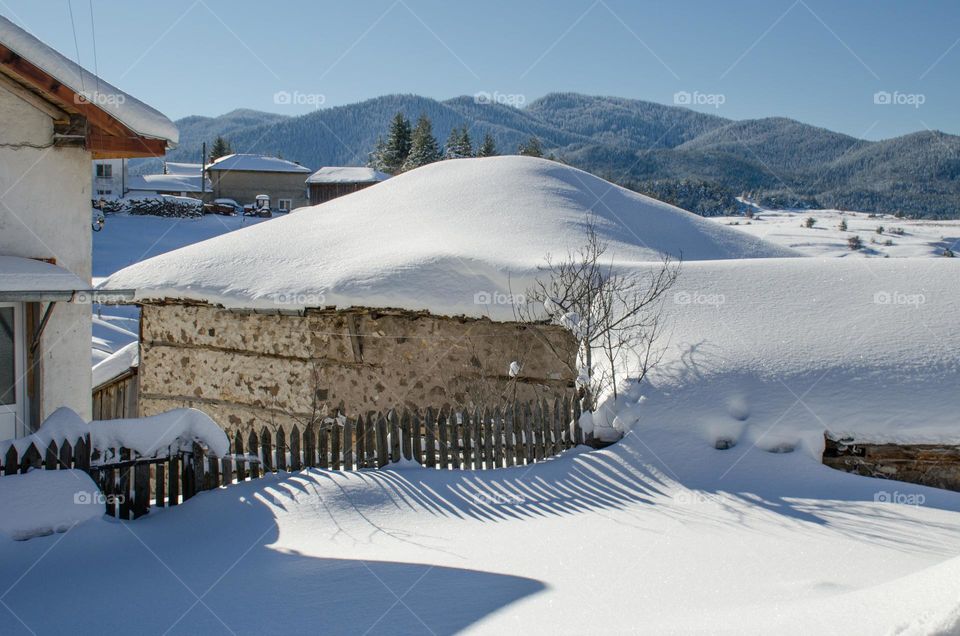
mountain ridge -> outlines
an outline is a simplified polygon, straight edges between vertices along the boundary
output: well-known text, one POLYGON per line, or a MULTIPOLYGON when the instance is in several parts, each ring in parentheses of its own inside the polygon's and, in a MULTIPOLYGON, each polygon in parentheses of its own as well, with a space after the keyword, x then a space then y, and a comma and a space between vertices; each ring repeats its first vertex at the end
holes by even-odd
POLYGON ((294 116, 238 108, 218 117, 191 116, 176 121, 181 131, 181 145, 167 156, 169 160, 199 161, 201 145, 222 134, 237 151, 278 155, 316 169, 324 165, 363 165, 392 116, 400 110, 413 120, 422 113, 431 118, 438 141, 443 143, 452 128, 467 125, 475 141, 492 134, 501 153, 510 154, 533 134, 539 137, 546 152, 560 160, 630 188, 702 214, 731 213, 742 207, 736 198, 744 195, 761 205, 780 207, 829 207, 947 219, 960 215, 960 137, 937 131, 923 131, 879 141, 869 141, 783 117, 735 120, 678 106, 612 96, 593 96, 569 92, 548 94, 520 108, 463 95, 442 101, 411 94, 392 94, 294 116))

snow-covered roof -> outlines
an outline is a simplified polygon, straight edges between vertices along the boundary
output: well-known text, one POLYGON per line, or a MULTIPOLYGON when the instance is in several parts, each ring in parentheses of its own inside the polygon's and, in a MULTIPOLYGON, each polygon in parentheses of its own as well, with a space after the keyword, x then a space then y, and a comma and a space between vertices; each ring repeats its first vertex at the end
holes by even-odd
POLYGON ((328 166, 320 169, 307 178, 306 183, 372 183, 384 181, 391 176, 387 174, 368 167, 344 167, 328 166))
POLYGON ((247 171, 270 172, 310 173, 309 169, 296 163, 276 157, 252 154, 231 154, 220 158, 207 166, 207 170, 218 171, 247 171))
POLYGON ((509 156, 438 162, 387 180, 378 186, 279 218, 142 261, 113 274, 103 284, 106 289, 136 288, 138 301, 168 298, 196 299, 230 307, 299 309, 308 306, 364 306, 427 310, 440 314, 514 319, 514 306, 501 300, 513 293, 521 293, 537 279, 547 254, 561 255, 584 244, 587 218, 592 215, 598 232, 619 264, 658 260, 666 253, 692 260, 794 256, 798 253, 716 224, 681 209, 625 189, 571 167, 543 159, 509 156))
POLYGON ((88 71, 22 29, 6 18, 0 15, 0 43, 4 46, 42 70, 75 93, 85 96, 89 101, 134 132, 144 137, 166 140, 171 148, 179 141, 179 132, 175 125, 163 114, 137 99, 129 95, 88 71))
POLYGON ((12 256, 0 256, 0 300, 69 300, 76 291, 89 289, 90 285, 69 271, 55 265, 34 259, 12 256))
POLYGON ((96 388, 122 375, 131 369, 139 366, 139 341, 134 341, 124 346, 92 367, 92 386, 96 388))
MULTIPOLYGON (((127 189, 133 191, 166 192, 199 192, 203 191, 199 172, 190 176, 166 174, 152 175, 130 176, 127 182, 127 189)), ((212 192, 212 185, 209 179, 206 179, 205 192, 212 192)))
POLYGON ((165 172, 167 175, 188 176, 192 176, 199 175, 203 170, 203 165, 199 163, 169 162, 164 162, 165 172))

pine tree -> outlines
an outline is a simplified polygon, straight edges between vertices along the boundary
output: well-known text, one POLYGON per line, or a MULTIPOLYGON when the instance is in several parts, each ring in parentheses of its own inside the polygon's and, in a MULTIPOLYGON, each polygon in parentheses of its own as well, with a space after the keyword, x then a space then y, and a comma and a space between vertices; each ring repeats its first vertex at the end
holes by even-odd
POLYGON ((493 137, 487 132, 480 147, 477 152, 477 157, 486 157, 495 156, 498 154, 493 137))
POLYGON ((518 147, 518 154, 524 156, 539 157, 543 157, 543 150, 540 141, 536 136, 532 136, 527 142, 521 143, 518 147))
POLYGON ((232 149, 228 141, 221 136, 218 135, 213 142, 209 155, 209 163, 212 163, 222 157, 233 153, 232 149))
POLYGON ((404 163, 410 153, 412 140, 410 123, 401 112, 397 112, 391 121, 386 141, 379 139, 376 147, 372 153, 368 166, 389 174, 396 174, 402 171, 404 163))
POLYGON ((421 115, 413 132, 410 151, 402 167, 403 171, 411 170, 440 160, 441 156, 437 140, 433 135, 431 120, 425 115, 421 115))
POLYGON ((445 149, 444 159, 449 159, 468 158, 473 156, 472 142, 469 135, 467 127, 464 125, 462 129, 454 127, 451 131, 446 144, 445 149))

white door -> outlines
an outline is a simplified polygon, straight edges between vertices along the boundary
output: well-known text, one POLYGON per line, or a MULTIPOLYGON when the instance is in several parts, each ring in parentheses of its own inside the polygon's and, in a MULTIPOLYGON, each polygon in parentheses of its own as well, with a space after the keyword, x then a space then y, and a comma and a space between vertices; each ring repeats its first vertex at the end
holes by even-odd
POLYGON ((24 368, 23 306, 19 303, 0 303, 0 439, 7 439, 25 434, 24 417, 25 411, 24 368))

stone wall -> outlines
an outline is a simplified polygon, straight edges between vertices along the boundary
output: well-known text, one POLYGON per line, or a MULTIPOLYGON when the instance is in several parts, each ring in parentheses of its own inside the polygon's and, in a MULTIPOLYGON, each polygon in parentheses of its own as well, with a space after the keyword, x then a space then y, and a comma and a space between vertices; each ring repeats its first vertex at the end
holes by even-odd
POLYGON ((824 465, 865 476, 883 478, 953 490, 960 491, 960 447, 947 445, 864 444, 851 440, 837 440, 827 437, 823 460, 824 465))
POLYGON ((424 313, 359 309, 347 311, 309 311, 302 315, 227 310, 204 305, 144 305, 141 316, 140 409, 143 416, 182 406, 201 408, 228 430, 271 422, 289 427, 311 415, 314 405, 331 410, 342 403, 349 414, 396 407, 414 408, 496 404, 502 399, 554 398, 573 394, 576 342, 567 330, 553 325, 532 325, 440 317, 424 313), (524 362, 520 375, 512 381, 507 370, 513 360, 524 362))

